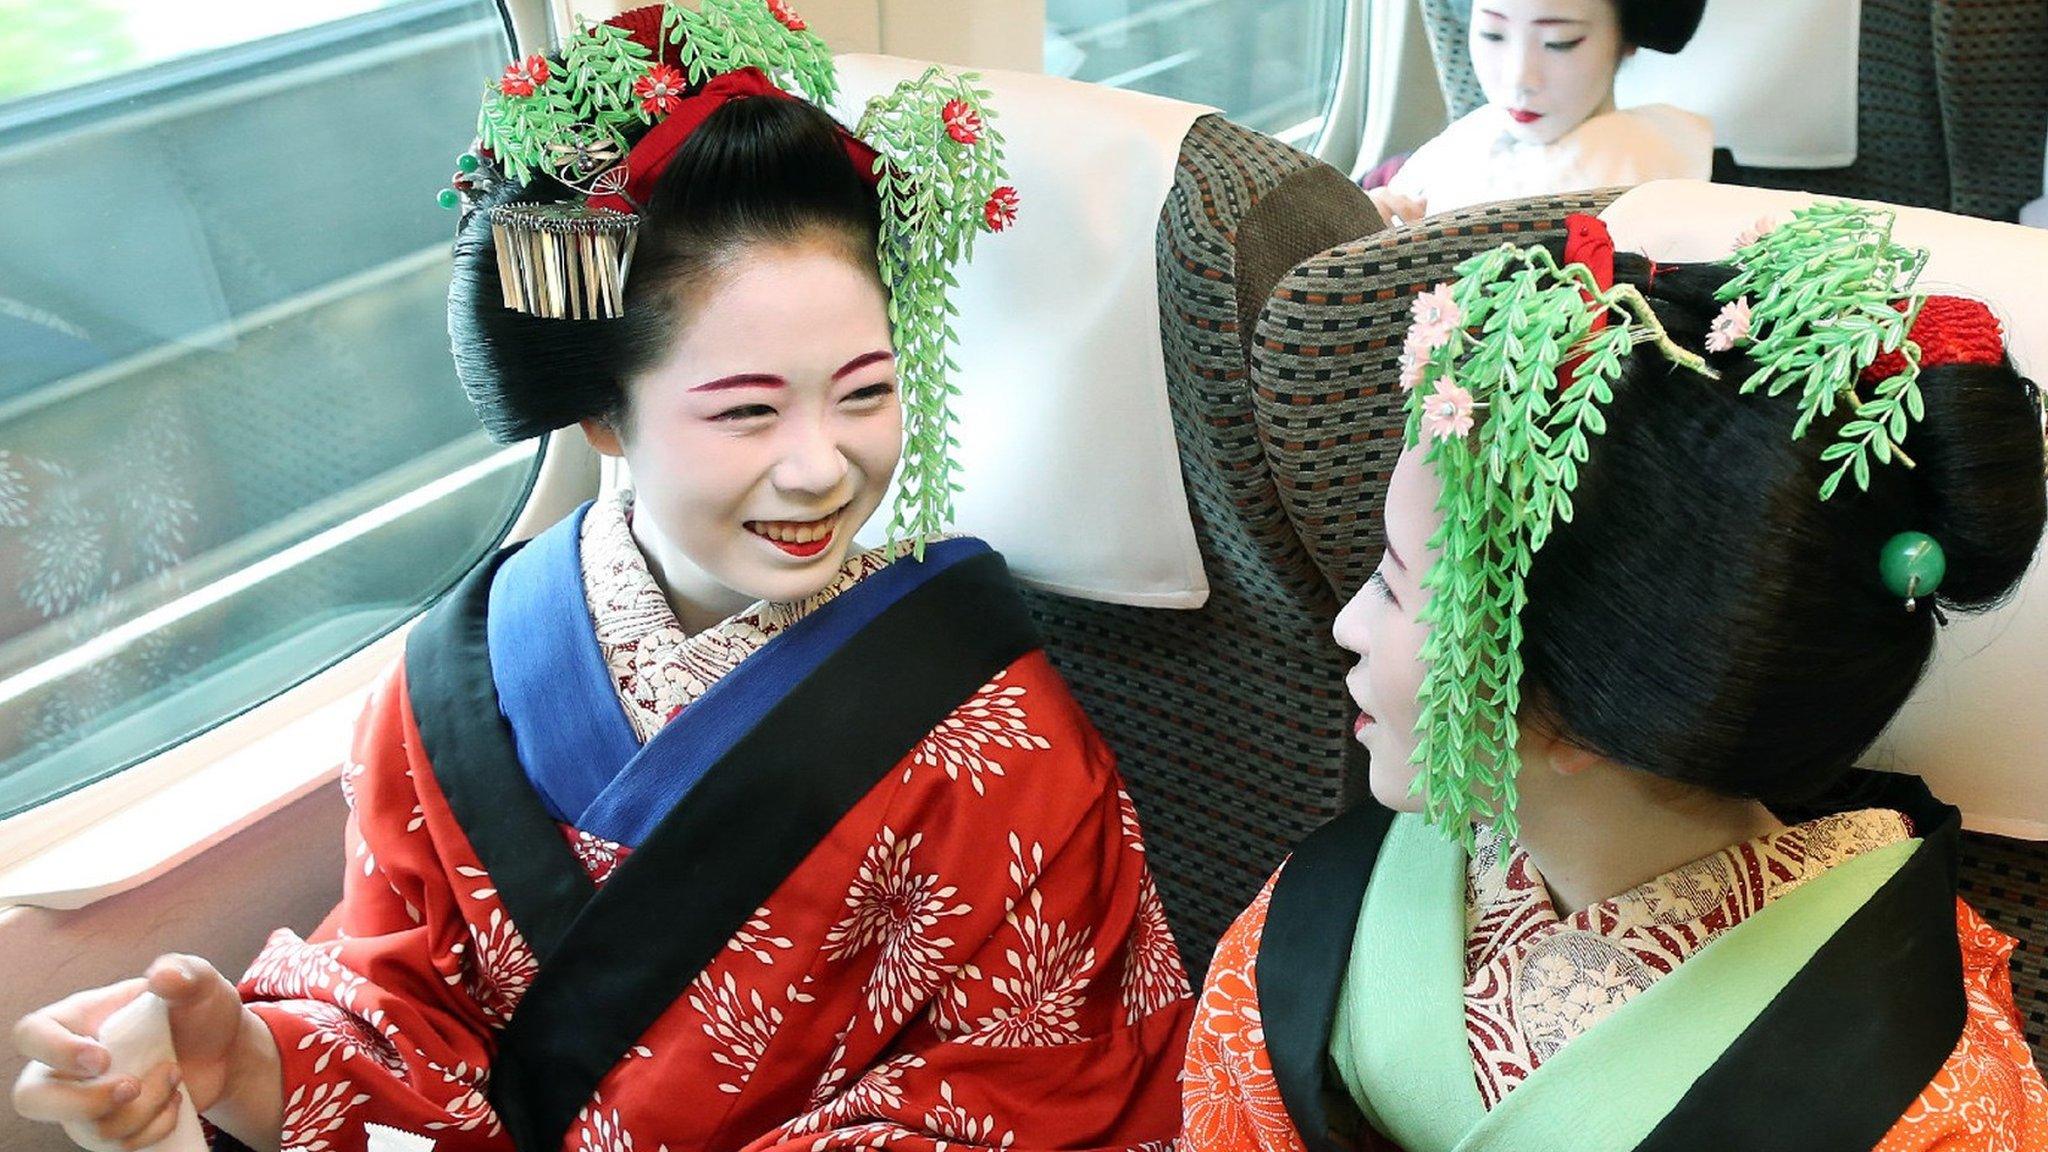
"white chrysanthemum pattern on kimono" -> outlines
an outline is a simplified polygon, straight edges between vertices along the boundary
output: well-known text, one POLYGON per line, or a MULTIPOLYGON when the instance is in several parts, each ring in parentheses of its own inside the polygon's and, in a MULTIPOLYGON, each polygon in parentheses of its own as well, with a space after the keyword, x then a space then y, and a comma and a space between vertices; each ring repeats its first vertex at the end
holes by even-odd
POLYGON ((736 1077, 722 1078, 718 1085, 721 1092, 736 1095, 743 1091, 785 1020, 781 1009, 766 1003, 759 989, 743 992, 734 975, 728 971, 720 980, 697 979, 686 994, 689 1003, 702 1017, 701 1029, 716 1045, 710 1056, 714 1062, 737 1073, 736 1077))
POLYGON ((480 1066, 473 1066, 466 1061, 458 1061, 450 1067, 429 1062, 430 1068, 451 1091, 451 1096, 440 1106, 446 1118, 427 1122, 423 1128, 432 1131, 454 1131, 469 1132, 481 1130, 494 1137, 502 1131, 502 1124, 484 1091, 484 1086, 488 1079, 488 1070, 480 1066))
POLYGON ((789 938, 775 934, 771 924, 771 909, 762 906, 727 942, 726 951, 751 955, 761 963, 772 966, 776 960, 776 952, 789 950, 794 944, 789 938))
POLYGON ((385 1013, 381 1008, 362 1015, 333 1004, 313 1001, 292 1001, 293 1010, 312 1026, 296 1047, 301 1051, 325 1047, 312 1066, 316 1074, 324 1072, 333 1061, 366 1060, 394 1074, 403 1075, 408 1069, 388 1033, 395 1034, 396 1028, 387 1022, 385 1013))
POLYGON ((593 885, 601 886, 608 881, 621 860, 622 844, 578 829, 569 841, 573 853, 591 879, 593 885))
POLYGON ((864 1118, 890 1115, 904 1107, 903 1077, 908 1071, 923 1067, 926 1063, 921 1057, 903 1056, 888 1061, 874 1068, 845 1091, 786 1126, 784 1134, 791 1136, 843 1128, 850 1122, 864 1118))
POLYGON ((1189 985, 1163 904, 1151 875, 1147 873, 1140 882, 1137 922, 1126 949, 1119 992, 1127 1023, 1133 1025, 1150 1014, 1189 996, 1189 985))
POLYGON ((851 911, 828 931, 824 943, 826 958, 835 961, 850 958, 875 945, 879 948, 865 992, 876 1032, 884 1030, 886 1020, 898 1025, 943 982, 951 967, 945 956, 955 940, 938 932, 944 919, 969 913, 970 905, 953 900, 959 892, 936 874, 917 871, 912 855, 924 838, 922 832, 902 839, 886 825, 866 855, 844 903, 851 911))
POLYGON ((501 1023, 508 1020, 525 995, 538 971, 538 962, 530 947, 501 908, 493 907, 484 923, 468 922, 472 942, 469 991, 486 1015, 501 1023))
POLYGON ((941 1080, 940 1085, 940 1102, 927 1112, 924 1119, 925 1126, 931 1133, 975 1147, 1004 1149, 1015 1144, 1015 1131, 1005 1130, 998 1136, 996 1119, 991 1115, 975 1116, 955 1101, 951 1082, 941 1080))
POLYGON ((363 978, 341 964, 335 955, 341 946, 337 940, 310 945, 288 929, 278 929, 272 933, 244 976, 244 982, 262 995, 294 1000, 329 1000, 351 1007, 363 978))
POLYGON ((998 675, 938 725, 919 744, 904 772, 906 783, 919 767, 942 768, 950 779, 960 780, 963 774, 978 795, 986 795, 984 776, 1003 777, 1004 767, 994 756, 1005 751, 1052 749, 1051 741, 1029 729, 1026 711, 1022 705, 1027 689, 1006 684, 1007 671, 998 675))
POLYGON ((1067 924, 1043 916, 1043 894, 1035 889, 1028 897, 1023 915, 1013 911, 1008 919, 1020 937, 1020 947, 1004 952, 1013 973, 990 978, 989 987, 1005 1002, 962 1039, 967 1043, 1004 1046, 1057 1044, 1082 1039, 1078 1013, 1097 961, 1089 927, 1070 932, 1067 924))
MULTIPOLYGON (((594 1093, 592 1101, 580 1111, 574 1126, 571 1147, 577 1152, 635 1152, 634 1140, 617 1109, 602 1110, 602 1093, 594 1093)), ((657 1146, 649 1152, 666 1152, 666 1144, 657 1146)))
POLYGON ((371 1098, 368 1094, 356 1092, 354 1082, 345 1080, 301 1084, 286 1100, 280 1136, 280 1147, 306 1152, 331 1152, 338 1146, 330 1139, 342 1129, 350 1112, 371 1098))

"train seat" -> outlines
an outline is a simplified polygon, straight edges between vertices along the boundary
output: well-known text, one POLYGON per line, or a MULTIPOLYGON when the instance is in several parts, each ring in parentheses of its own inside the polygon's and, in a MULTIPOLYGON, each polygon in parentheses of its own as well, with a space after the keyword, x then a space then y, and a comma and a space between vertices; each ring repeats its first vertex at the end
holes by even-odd
MULTIPOLYGON (((1626 193, 1611 191, 1506 202, 1430 217, 1418 226, 1366 237, 1310 258, 1282 278, 1259 320, 1252 367, 1261 438, 1290 520, 1338 600, 1356 591, 1376 563, 1382 545, 1376 518, 1401 440, 1401 396, 1395 383, 1411 297, 1451 277, 1457 263, 1500 244, 1561 240, 1567 214, 1590 211, 1607 217, 1620 247, 1671 261, 1725 258, 1736 234, 1762 214, 1779 217, 1812 197, 1796 193, 1685 182, 1660 182, 1626 193)), ((2038 563, 2019 594, 2002 609, 1943 628, 1933 667, 1905 711, 1868 759, 1873 766, 1915 770, 1965 813, 1962 894, 2001 930, 2021 940, 2011 964, 2017 1002, 2037 1055, 2048 1058, 2048 761, 2048 717, 2035 702, 2048 630, 2048 573, 2038 563)), ((1901 209, 1898 236, 1934 252, 1922 289, 1957 291, 1987 299, 2007 322, 2017 367, 2035 379, 2048 374, 2048 311, 2027 288, 2029 271, 2048 259, 2048 233, 1926 210, 1901 209)), ((1333 734, 1343 730, 1342 703, 1311 719, 1333 734)))
MULTIPOLYGON (((1368 199, 1336 169, 1193 105, 1036 75, 983 72, 1022 202, 1015 235, 985 238, 960 274, 960 530, 983 536, 1010 557, 1054 660, 1116 754, 1144 823, 1153 868, 1188 966, 1199 976, 1218 936, 1292 844, 1343 807, 1351 786, 1343 739, 1314 718, 1339 708, 1343 662, 1327 632, 1336 600, 1290 525, 1266 464, 1247 371, 1252 322, 1275 284, 1298 260, 1381 227, 1368 199)), ((920 65, 884 57, 842 57, 842 115, 920 65)))

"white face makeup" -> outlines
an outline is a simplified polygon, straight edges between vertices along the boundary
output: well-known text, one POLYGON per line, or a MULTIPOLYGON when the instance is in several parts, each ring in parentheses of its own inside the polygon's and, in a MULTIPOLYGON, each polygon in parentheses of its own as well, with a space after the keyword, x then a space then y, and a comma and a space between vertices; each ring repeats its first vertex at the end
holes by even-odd
POLYGON ((1419 653, 1429 630, 1419 619, 1426 595, 1421 582, 1437 555, 1427 544, 1442 521, 1436 505, 1441 485, 1423 459, 1425 450, 1411 448, 1401 455, 1391 478, 1384 508, 1387 550, 1375 574, 1339 614, 1333 632, 1339 645, 1361 657, 1346 678, 1347 690, 1362 711, 1353 732, 1371 755, 1370 787, 1380 804, 1398 811, 1421 811, 1422 798, 1409 792, 1419 767, 1409 761, 1416 748, 1415 726, 1420 710, 1417 698, 1426 670, 1419 653))
MULTIPOLYGON (((610 450, 623 453, 633 476, 635 536, 643 541, 671 594, 702 608, 735 609, 756 600, 794 601, 821 591, 846 561, 856 532, 878 508, 901 453, 903 427, 884 295, 871 270, 857 267, 827 243, 748 249, 718 285, 690 307, 689 324, 664 360, 630 385, 627 425, 610 450)), ((587 426, 600 450, 607 450, 604 429, 587 426)))
POLYGON ((1552 144, 1591 117, 1614 109, 1614 75, 1625 52, 1616 0, 1473 0, 1469 49, 1474 67, 1488 101, 1508 114, 1511 132, 1519 139, 1534 144, 1552 144))

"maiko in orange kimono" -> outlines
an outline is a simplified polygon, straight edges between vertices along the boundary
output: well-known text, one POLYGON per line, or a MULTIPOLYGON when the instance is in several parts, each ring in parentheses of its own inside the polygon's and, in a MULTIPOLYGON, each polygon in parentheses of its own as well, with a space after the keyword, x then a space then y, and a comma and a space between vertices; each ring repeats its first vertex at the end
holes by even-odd
POLYGON ((1908 777, 1863 775, 1853 802, 1902 814, 1917 836, 1853 857, 1753 911, 1644 991, 1553 1052, 1501 1099, 1483 1100, 1466 1002, 1470 936, 1466 853, 1417 819, 1368 804, 1325 826, 1304 843, 1221 941, 1201 1000, 1185 1069, 1185 1148, 1190 1152, 1322 1152, 1334 1149, 1398 1149, 1404 1152, 1667 1152, 1778 1148, 1817 1152, 2027 1152, 2048 1147, 2048 1094, 2017 1022, 2006 961, 2014 945, 1955 895, 1959 815, 1908 777))

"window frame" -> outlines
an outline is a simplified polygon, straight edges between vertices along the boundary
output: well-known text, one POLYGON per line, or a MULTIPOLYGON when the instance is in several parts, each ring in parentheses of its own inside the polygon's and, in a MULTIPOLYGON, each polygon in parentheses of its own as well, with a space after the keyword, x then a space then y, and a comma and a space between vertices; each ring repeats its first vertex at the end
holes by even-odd
MULTIPOLYGON (((334 781, 349 751, 348 735, 379 675, 402 655, 406 635, 424 610, 313 675, 234 716, 96 782, 0 821, 0 909, 14 904, 68 910, 132 889, 334 781)), ((495 546, 532 537, 598 491, 600 456, 574 431, 548 437, 523 505, 495 546)))
MULTIPOLYGON (((367 638, 332 663, 259 701, 108 775, 0 820, 0 907, 75 908, 135 888, 332 782, 349 751, 348 735, 379 675, 402 655, 406 636, 425 608, 391 629, 367 638)), ((168 82, 157 68, 148 89, 230 86, 254 65, 315 53, 338 38, 433 20, 469 0, 442 0, 424 7, 375 11, 161 65, 173 73, 168 82)), ((548 436, 529 470, 522 503, 491 547, 528 538, 598 491, 599 458, 579 434, 548 436)), ((56 122, 69 125, 134 114, 123 106, 140 91, 137 79, 119 76, 24 98, 0 116, 0 141, 26 139, 56 122)), ((548 0, 498 0, 496 6, 508 43, 530 42, 514 34, 548 28, 548 0)))

